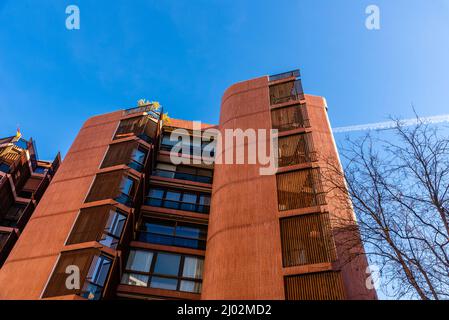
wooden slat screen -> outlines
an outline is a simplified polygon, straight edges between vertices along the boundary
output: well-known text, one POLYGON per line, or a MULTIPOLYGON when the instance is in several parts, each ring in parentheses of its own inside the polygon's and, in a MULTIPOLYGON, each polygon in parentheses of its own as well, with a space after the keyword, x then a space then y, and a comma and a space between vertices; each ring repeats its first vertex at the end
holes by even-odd
POLYGON ((116 133, 114 139, 115 140, 128 137, 134 135, 138 136, 144 132, 146 125, 149 119, 143 116, 141 117, 136 117, 128 119, 122 120, 120 123, 116 133))
POLYGON ((114 166, 118 165, 129 164, 131 157, 133 151, 137 148, 138 144, 136 141, 129 141, 110 145, 104 160, 100 168, 105 168, 114 166))
POLYGON ((109 214, 109 213, 112 208, 111 206, 100 206, 96 207, 81 209, 73 229, 71 233, 67 242, 68 245, 100 240, 104 230, 109 214))
POLYGON ((316 151, 315 153, 312 138, 312 136, 309 132, 304 134, 300 134, 283 137, 279 138, 278 142, 279 150, 279 159, 278 161, 279 167, 283 167, 315 161, 317 160, 316 151))
POLYGON ((299 105, 300 104, 281 108, 274 109, 271 111, 272 121, 272 125, 273 129, 277 129, 281 132, 290 130, 294 130, 300 128, 305 128, 310 127, 310 125, 307 110, 305 104, 299 105))
POLYGON ((315 214, 305 215, 280 220, 281 230, 283 264, 285 267, 331 262, 336 259, 336 253, 328 214, 319 213, 315 214))
POLYGON ((286 300, 345 300, 346 296, 343 285, 342 277, 340 272, 329 271, 331 272, 314 273, 310 274, 285 277, 285 286, 286 300))
POLYGON ((115 199, 119 195, 121 182, 124 175, 124 171, 120 170, 116 171, 102 173, 97 175, 85 203, 91 202, 108 199, 115 199))
POLYGON ((304 99, 302 85, 300 79, 295 81, 291 81, 270 86, 270 101, 271 105, 283 103, 293 100, 297 100, 304 99))
POLYGON ((279 174, 277 176, 277 181, 278 203, 280 211, 311 207, 326 204, 325 197, 321 181, 320 171, 318 168, 301 170, 279 174))
POLYGON ((79 250, 67 252, 63 252, 60 257, 56 267, 52 275, 44 293, 43 298, 62 296, 67 295, 80 294, 81 290, 68 289, 66 286, 66 281, 69 274, 66 273, 66 267, 73 265, 78 267, 80 271, 80 286, 81 288, 89 270, 92 261, 94 256, 100 252, 96 249, 86 249, 84 250, 79 250))

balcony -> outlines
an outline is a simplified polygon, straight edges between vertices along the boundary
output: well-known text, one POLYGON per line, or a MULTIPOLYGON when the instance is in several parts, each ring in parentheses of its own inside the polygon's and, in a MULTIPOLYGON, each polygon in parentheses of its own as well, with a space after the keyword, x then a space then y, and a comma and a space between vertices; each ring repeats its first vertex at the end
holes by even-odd
POLYGON ((172 189, 152 188, 149 193, 145 201, 145 205, 150 206, 178 210, 201 213, 204 214, 209 214, 210 210, 210 194, 202 193, 191 191, 178 190, 172 189))
POLYGON ((271 105, 283 104, 292 101, 299 101, 305 99, 304 92, 302 86, 301 80, 300 79, 296 80, 283 83, 275 84, 270 87, 270 101, 271 105))
POLYGON ((212 184, 212 180, 213 180, 212 176, 208 176, 202 175, 183 172, 173 171, 161 169, 157 169, 153 171, 153 175, 165 178, 168 178, 181 180, 190 181, 208 184, 212 184))

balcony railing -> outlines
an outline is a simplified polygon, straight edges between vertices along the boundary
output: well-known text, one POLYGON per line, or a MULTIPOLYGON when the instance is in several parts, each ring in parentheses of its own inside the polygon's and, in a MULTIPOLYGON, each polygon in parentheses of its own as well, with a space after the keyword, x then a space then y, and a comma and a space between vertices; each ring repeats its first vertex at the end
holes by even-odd
POLYGON ((172 171, 159 169, 157 169, 153 171, 153 175, 156 176, 167 178, 171 178, 175 179, 191 181, 196 182, 211 184, 212 182, 212 177, 197 175, 186 173, 172 171))
POLYGON ((124 111, 124 114, 125 116, 137 113, 147 113, 150 117, 154 119, 159 120, 161 115, 163 112, 162 107, 159 111, 155 110, 153 104, 149 104, 147 105, 141 106, 128 109, 124 111))
POLYGON ((285 83, 278 84, 270 87, 270 99, 271 105, 282 104, 291 101, 297 101, 305 99, 304 92, 302 86, 301 80, 299 79, 294 81, 285 83))
POLYGON ((182 247, 203 250, 205 250, 206 246, 206 241, 204 240, 182 237, 176 236, 172 236, 141 231, 138 236, 139 241, 149 243, 161 245, 182 247))
POLYGON ((210 210, 210 206, 202 204, 195 203, 191 203, 179 201, 162 199, 158 198, 147 197, 145 204, 149 206, 160 207, 170 209, 179 210, 209 214, 210 210))
POLYGON ((278 74, 270 76, 269 79, 270 82, 292 77, 296 77, 296 78, 300 77, 300 70, 298 69, 295 70, 278 74))

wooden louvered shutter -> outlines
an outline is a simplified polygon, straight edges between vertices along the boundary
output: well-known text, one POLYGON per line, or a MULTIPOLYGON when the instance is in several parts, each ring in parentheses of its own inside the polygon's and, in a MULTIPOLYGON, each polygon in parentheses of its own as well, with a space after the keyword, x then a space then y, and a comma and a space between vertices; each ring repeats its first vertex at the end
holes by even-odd
POLYGON ((120 186, 124 175, 124 171, 120 170, 116 171, 102 173, 97 175, 85 203, 91 202, 108 199, 115 199, 119 195, 120 191, 120 186))
POLYGON ((303 105, 296 105, 280 108, 273 109, 271 113, 272 117, 272 125, 273 129, 277 129, 281 132, 301 128, 305 128, 310 126, 306 105, 302 104, 303 105))
POLYGON ((126 142, 115 144, 110 145, 110 146, 103 162, 101 168, 105 168, 114 166, 118 165, 129 164, 131 157, 133 151, 137 148, 138 144, 135 140, 126 142))
POLYGON ((281 227, 282 250, 283 262, 284 267, 331 262, 336 259, 336 253, 328 214, 317 213, 313 214, 283 219, 280 221, 281 227))
POLYGON ((69 274, 65 273, 68 266, 77 266, 80 271, 80 287, 82 287, 94 256, 100 252, 96 249, 87 249, 85 250, 79 250, 67 252, 63 252, 60 257, 44 293, 43 298, 63 296, 68 295, 79 294, 81 290, 69 289, 66 286, 66 281, 69 274))
POLYGON ((280 211, 311 207, 326 204, 325 197, 321 181, 320 171, 318 168, 301 170, 279 174, 277 176, 277 180, 278 202, 280 211))
POLYGON ((68 245, 99 240, 103 232, 108 219, 109 213, 112 208, 111 206, 100 206, 91 208, 81 209, 81 210, 71 233, 67 242, 68 245))
POLYGON ((294 165, 314 161, 316 161, 316 154, 314 150, 311 134, 307 133, 305 134, 301 134, 288 136, 279 138, 278 147, 279 145, 279 166, 282 167, 294 165))
POLYGON ((340 272, 335 272, 331 271, 329 272, 325 272, 293 276, 285 277, 285 286, 286 300, 344 300, 346 296, 343 285, 342 277, 340 272))
POLYGON ((116 133, 114 139, 115 140, 128 137, 134 135, 139 136, 137 135, 141 135, 144 131, 148 120, 146 117, 133 117, 135 118, 126 119, 121 121, 118 128, 116 133))

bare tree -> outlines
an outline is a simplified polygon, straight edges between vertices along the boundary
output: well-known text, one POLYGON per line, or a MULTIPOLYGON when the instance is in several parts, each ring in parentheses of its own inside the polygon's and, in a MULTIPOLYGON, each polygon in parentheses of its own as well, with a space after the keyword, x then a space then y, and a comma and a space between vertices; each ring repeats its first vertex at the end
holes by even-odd
POLYGON ((327 194, 334 198, 334 203, 338 203, 337 213, 333 215, 333 223, 344 235, 336 237, 339 244, 353 254, 346 256, 347 260, 356 259, 358 255, 367 255, 370 262, 380 268, 382 290, 387 295, 394 298, 421 299, 449 299, 449 141, 447 132, 417 118, 417 124, 413 126, 406 126, 396 119, 394 128, 381 134, 372 132, 356 140, 346 139, 345 146, 340 149, 344 165, 342 169, 335 159, 326 159, 327 165, 324 174, 327 194), (354 209, 358 224, 354 224, 354 219, 338 213, 354 209), (350 250, 358 244, 359 233, 365 246, 365 250, 350 250))

